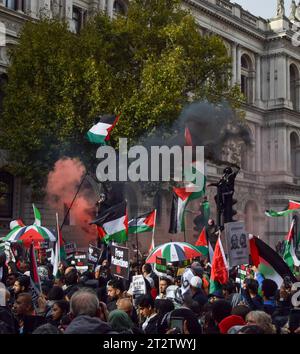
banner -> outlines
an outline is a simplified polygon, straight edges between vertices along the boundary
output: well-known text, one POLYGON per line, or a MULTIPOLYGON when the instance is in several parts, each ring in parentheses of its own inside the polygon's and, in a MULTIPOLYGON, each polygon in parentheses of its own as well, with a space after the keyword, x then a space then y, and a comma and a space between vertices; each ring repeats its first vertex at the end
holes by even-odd
POLYGON ((249 240, 247 234, 245 230, 244 222, 231 222, 225 224, 225 235, 228 255, 228 259, 229 267, 233 267, 239 265, 245 264, 249 264, 249 240))
POLYGON ((141 295, 145 295, 146 293, 146 286, 145 281, 143 275, 135 275, 137 276, 133 276, 132 283, 132 294, 134 298, 139 296, 141 295))
POLYGON ((157 257, 156 258, 156 269, 158 272, 165 273, 167 272, 167 262, 165 258, 157 257))
POLYGON ((82 273, 88 270, 88 260, 86 252, 82 252, 78 251, 74 254, 73 255, 73 259, 71 260, 71 264, 75 266, 78 271, 82 273))
POLYGON ((94 269, 97 264, 98 266, 99 259, 101 258, 102 254, 102 250, 90 244, 88 250, 88 261, 89 265, 92 265, 94 269))
POLYGON ((116 276, 127 279, 128 281, 129 277, 129 249, 124 247, 114 245, 110 247, 111 251, 111 273, 116 276))
POLYGON ((77 248, 76 245, 77 244, 73 242, 69 242, 69 243, 64 244, 64 246, 66 254, 68 254, 75 253, 77 248))

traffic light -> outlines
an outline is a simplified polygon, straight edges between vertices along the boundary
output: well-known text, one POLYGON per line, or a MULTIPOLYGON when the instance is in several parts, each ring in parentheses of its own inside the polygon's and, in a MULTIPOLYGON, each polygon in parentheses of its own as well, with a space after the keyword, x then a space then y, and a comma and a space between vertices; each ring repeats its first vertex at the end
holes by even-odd
POLYGON ((225 193, 223 195, 224 204, 223 219, 224 223, 225 223, 236 221, 232 219, 237 213, 237 211, 233 209, 233 206, 237 203, 237 199, 233 199, 233 191, 229 191, 231 192, 225 193))

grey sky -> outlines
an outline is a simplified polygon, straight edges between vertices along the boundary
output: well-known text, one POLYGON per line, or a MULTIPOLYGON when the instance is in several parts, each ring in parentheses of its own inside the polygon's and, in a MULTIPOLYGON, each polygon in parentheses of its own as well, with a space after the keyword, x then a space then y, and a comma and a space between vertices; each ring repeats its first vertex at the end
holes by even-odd
MULTIPOLYGON (((277 0, 231 0, 232 3, 236 3, 240 4, 243 8, 249 11, 253 14, 257 16, 260 16, 267 19, 268 18, 274 17, 276 14, 277 0)), ((290 14, 290 8, 291 0, 285 0, 285 7, 287 18, 290 14)), ((298 1, 295 2, 298 3, 298 1)))

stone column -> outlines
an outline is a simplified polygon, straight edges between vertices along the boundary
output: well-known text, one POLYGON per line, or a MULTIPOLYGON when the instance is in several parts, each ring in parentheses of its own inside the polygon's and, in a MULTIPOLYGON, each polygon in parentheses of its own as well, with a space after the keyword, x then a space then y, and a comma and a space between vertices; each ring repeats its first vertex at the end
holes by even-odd
POLYGON ((237 47, 237 56, 236 63, 237 71, 236 69, 237 74, 237 78, 236 82, 239 84, 241 84, 241 48, 239 44, 237 47))
POLYGON ((113 10, 114 0, 108 0, 107 11, 107 15, 110 17, 114 16, 113 15, 113 10))
POLYGON ((286 96, 288 101, 291 101, 290 88, 290 78, 289 61, 287 56, 286 58, 286 96))
POLYGON ((237 80, 237 47, 236 43, 233 43, 231 48, 232 62, 232 78, 231 80, 232 86, 236 84, 237 80))
POLYGON ((22 0, 16 0, 16 3, 17 7, 16 8, 18 12, 23 12, 22 5, 22 0))
POLYGON ((256 71, 255 88, 255 100, 256 104, 259 104, 261 100, 261 59, 258 53, 256 56, 256 71))

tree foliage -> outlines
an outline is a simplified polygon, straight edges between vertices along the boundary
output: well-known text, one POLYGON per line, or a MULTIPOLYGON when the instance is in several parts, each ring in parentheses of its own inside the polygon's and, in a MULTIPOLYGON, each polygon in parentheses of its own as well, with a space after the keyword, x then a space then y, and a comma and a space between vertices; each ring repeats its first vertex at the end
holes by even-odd
POLYGON ((231 61, 221 38, 213 35, 201 36, 197 24, 192 16, 181 8, 179 0, 132 0, 126 16, 119 16, 112 20, 102 13, 92 18, 79 34, 70 33, 67 24, 55 20, 43 19, 37 23, 26 22, 21 33, 18 46, 13 48, 8 73, 9 80, 4 101, 4 111, 0 121, 1 147, 10 151, 9 163, 11 170, 16 174, 24 175, 27 182, 34 186, 42 186, 48 173, 57 159, 64 155, 80 157, 90 169, 95 163, 95 147, 87 142, 84 137, 98 115, 106 113, 121 113, 121 118, 113 133, 115 143, 118 136, 129 138, 132 143, 146 133, 151 134, 162 126, 170 126, 177 118, 184 105, 192 100, 206 99, 217 102, 225 98, 235 107, 239 104, 241 98, 239 89, 229 87, 231 61))

